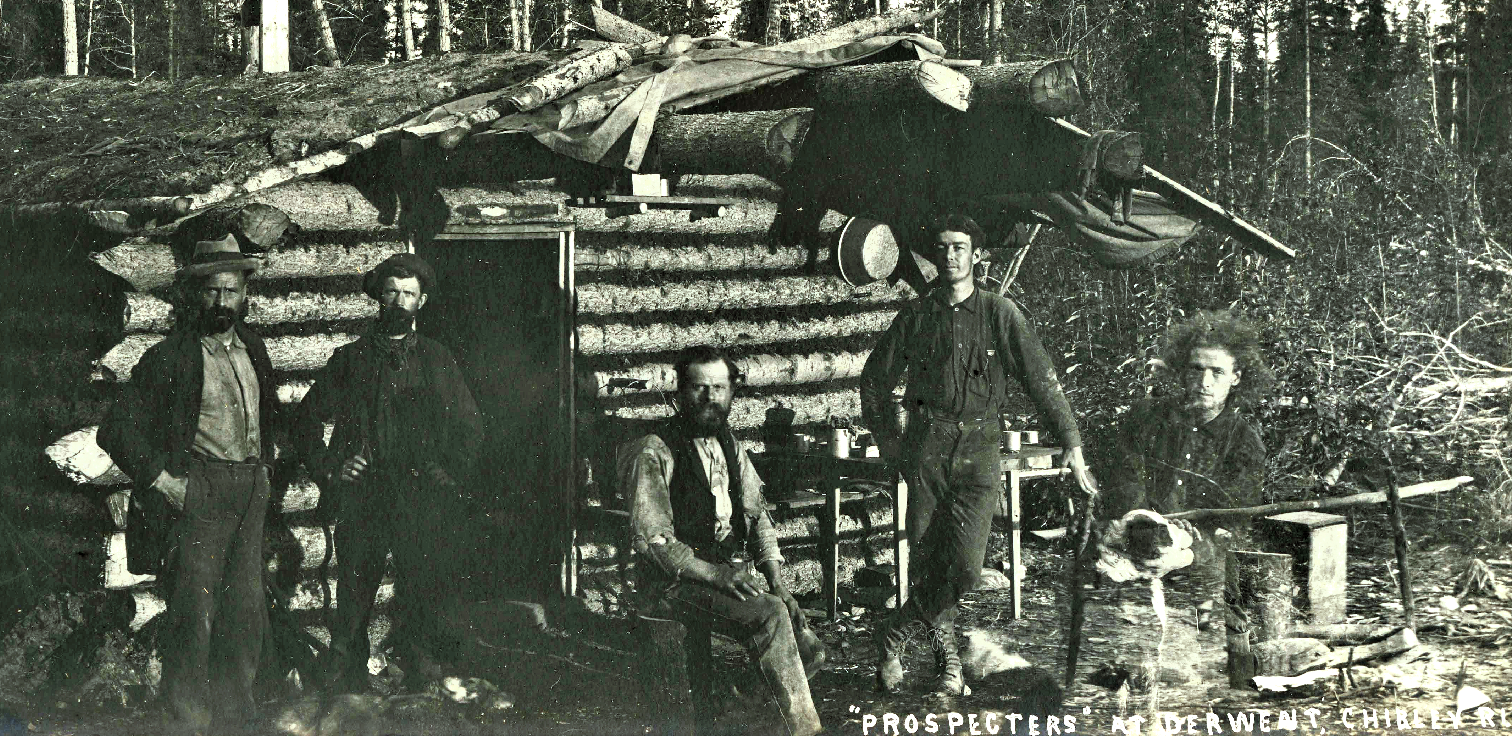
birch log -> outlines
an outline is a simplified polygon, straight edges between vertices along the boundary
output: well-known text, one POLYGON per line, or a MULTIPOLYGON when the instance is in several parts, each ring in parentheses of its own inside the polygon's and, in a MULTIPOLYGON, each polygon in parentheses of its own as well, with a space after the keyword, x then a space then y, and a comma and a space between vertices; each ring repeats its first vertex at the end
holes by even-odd
MULTIPOLYGON (((331 244, 281 248, 267 254, 255 280, 299 278, 319 278, 361 275, 394 253, 406 251, 406 244, 395 241, 360 242, 354 246, 331 244)), ((91 255, 91 259, 108 271, 124 278, 139 292, 145 292, 171 284, 179 264, 175 260, 170 246, 140 238, 135 238, 106 251, 91 255)))
MULTIPOLYGON (((345 334, 318 334, 306 336, 285 336, 269 338, 266 343, 271 361, 275 370, 286 371, 314 371, 324 366, 335 349, 358 339, 359 335, 345 334)), ((131 335, 107 352, 96 364, 95 380, 129 381, 132 370, 146 350, 165 339, 162 335, 149 333, 131 335)))
MULTIPOLYGON (((246 323, 259 326, 308 322, 327 322, 369 319, 377 316, 377 303, 364 293, 331 294, 299 292, 277 295, 258 295, 254 293, 249 299, 246 323)), ((169 303, 150 294, 128 292, 123 324, 126 332, 166 332, 173 327, 172 307, 169 303)))
POLYGON ((586 313, 607 314, 678 310, 708 312, 724 309, 749 309, 849 303, 866 304, 897 303, 907 298, 910 293, 905 285, 891 286, 882 281, 862 288, 851 287, 835 277, 819 276, 784 276, 759 280, 713 280, 656 286, 608 284, 585 284, 578 288, 579 310, 586 313))
POLYGON ((770 177, 787 171, 811 124, 814 112, 808 108, 770 111, 668 116, 655 127, 652 144, 658 170, 681 173, 714 174, 752 173, 770 177))
POLYGON ((963 67, 958 71, 973 82, 973 103, 990 107, 1006 104, 1029 107, 1048 117, 1057 117, 1075 114, 1085 107, 1083 83, 1071 59, 1051 61, 1030 61, 975 67, 963 67))
POLYGON ((539 108, 587 85, 614 76, 630 66, 640 50, 621 44, 612 44, 600 48, 587 50, 574 54, 536 77, 507 91, 502 95, 498 104, 510 111, 528 112, 539 108))
MULTIPOLYGON (((728 421, 730 427, 735 430, 749 430, 761 427, 766 420, 767 410, 778 404, 795 412, 794 425, 823 424, 834 418, 858 420, 861 416, 858 390, 852 386, 818 394, 778 394, 755 397, 738 396, 734 399, 728 421)), ((655 419, 671 415, 670 409, 660 404, 643 406, 629 406, 609 409, 608 414, 623 419, 655 419)), ((593 421, 585 416, 583 421, 593 421)))
POLYGON ((618 16, 600 7, 594 6, 590 8, 595 32, 604 38, 614 42, 626 44, 639 44, 651 42, 659 43, 663 40, 662 36, 618 16))
MULTIPOLYGON (((736 361, 745 375, 745 386, 775 386, 825 382, 858 378, 869 353, 863 352, 815 353, 801 355, 758 355, 741 358, 736 361)), ((676 387, 675 365, 666 363, 651 363, 620 370, 604 370, 579 373, 578 388, 582 396, 606 398, 623 394, 610 392, 609 383, 614 378, 646 381, 646 386, 639 391, 660 392, 674 391, 676 387)))
POLYGON ((787 319, 765 321, 719 320, 689 324, 664 323, 645 325, 615 323, 603 325, 583 324, 577 328, 577 343, 581 354, 586 357, 629 354, 656 351, 674 351, 703 344, 727 347, 736 345, 773 344, 803 340, 852 338, 880 333, 888 327, 897 313, 892 310, 880 310, 844 316, 815 318, 805 320, 787 319))
POLYGON ((311 0, 313 14, 321 41, 321 52, 330 68, 340 68, 342 64, 341 58, 336 46, 331 26, 324 5, 324 0, 311 0))

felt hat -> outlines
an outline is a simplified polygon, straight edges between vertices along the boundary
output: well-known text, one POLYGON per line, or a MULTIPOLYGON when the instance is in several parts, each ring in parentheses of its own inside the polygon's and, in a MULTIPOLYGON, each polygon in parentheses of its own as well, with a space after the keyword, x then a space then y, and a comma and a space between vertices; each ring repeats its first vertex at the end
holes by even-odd
POLYGON ((262 259, 248 256, 241 251, 237 238, 231 234, 227 234, 223 239, 200 241, 195 243, 188 265, 178 271, 176 275, 177 280, 233 271, 254 271, 261 267, 262 259))
POLYGON ((423 292, 429 293, 436 284, 433 268, 422 258, 414 253, 395 253, 365 274, 363 281, 363 291, 375 300, 379 298, 379 288, 383 279, 391 275, 395 268, 401 267, 414 274, 419 281, 423 292))

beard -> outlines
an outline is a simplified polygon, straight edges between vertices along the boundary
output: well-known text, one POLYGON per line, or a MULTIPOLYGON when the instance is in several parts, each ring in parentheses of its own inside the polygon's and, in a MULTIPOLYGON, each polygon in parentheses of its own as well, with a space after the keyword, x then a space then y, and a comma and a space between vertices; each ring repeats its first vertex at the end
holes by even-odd
POLYGON ((413 311, 399 306, 381 306, 375 327, 379 334, 388 336, 399 335, 407 332, 411 329, 417 310, 413 311))
POLYGON ((684 412, 684 416, 694 436, 703 437, 715 436, 726 427, 730 407, 714 402, 705 402, 691 406, 684 412))
POLYGON ((196 322, 201 334, 221 334, 231 329, 243 320, 247 312, 248 303, 244 301, 238 310, 225 306, 217 306, 201 309, 197 315, 196 322))

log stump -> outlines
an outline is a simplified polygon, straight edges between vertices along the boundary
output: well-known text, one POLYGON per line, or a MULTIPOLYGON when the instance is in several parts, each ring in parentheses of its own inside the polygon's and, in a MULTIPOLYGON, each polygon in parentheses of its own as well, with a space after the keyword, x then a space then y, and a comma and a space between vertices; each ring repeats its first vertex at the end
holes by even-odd
POLYGON ((1231 551, 1226 558, 1226 579, 1227 671, 1230 687, 1243 688, 1257 672, 1257 656, 1253 649, 1254 645, 1286 636, 1291 627, 1293 611, 1292 598, 1293 583, 1292 560, 1289 555, 1248 551, 1231 551))
POLYGON ((641 642, 642 649, 641 662, 644 667, 642 674, 646 704, 658 704, 659 710, 666 716, 664 733, 680 736, 692 736, 694 720, 688 672, 687 628, 677 621, 638 615, 631 624, 633 636, 641 642))

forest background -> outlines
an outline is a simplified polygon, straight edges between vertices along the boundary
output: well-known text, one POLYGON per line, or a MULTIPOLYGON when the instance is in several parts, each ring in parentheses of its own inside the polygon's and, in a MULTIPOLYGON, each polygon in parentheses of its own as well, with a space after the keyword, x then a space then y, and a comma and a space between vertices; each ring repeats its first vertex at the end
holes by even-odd
MULTIPOLYGON (((1465 542, 1512 542, 1512 479, 1506 459, 1508 396, 1512 373, 1512 119, 1512 0, 1451 0, 1435 7, 1370 0, 959 0, 925 28, 957 57, 996 61, 1073 57, 1092 85, 1091 105, 1075 121, 1084 128, 1140 131, 1151 165, 1238 211, 1300 253, 1294 263, 1268 262, 1209 232, 1154 263, 1121 272, 1099 269, 1054 231, 1044 234, 1018 266, 997 264, 990 278, 1014 270, 1013 292, 1041 327, 1091 439, 1094 468, 1106 467, 1109 430, 1136 399, 1162 390, 1155 360, 1165 327, 1202 309, 1234 307, 1256 320, 1278 381, 1273 394, 1254 410, 1270 454, 1269 494, 1276 499, 1304 497, 1341 478, 1365 484, 1388 482, 1381 470, 1393 467, 1402 481, 1474 474, 1477 490, 1450 504, 1430 500, 1425 531, 1465 536, 1465 542)), ((242 74, 247 24, 259 16, 258 0, 0 0, 0 80, 69 73, 135 79, 242 74)), ((566 0, 294 0, 290 17, 292 67, 390 63, 451 51, 490 52, 560 47, 591 34, 576 23, 586 6, 566 0)), ((884 0, 593 0, 655 31, 776 42, 898 7, 884 0)), ((73 429, 47 426, 39 437, 73 429)))

